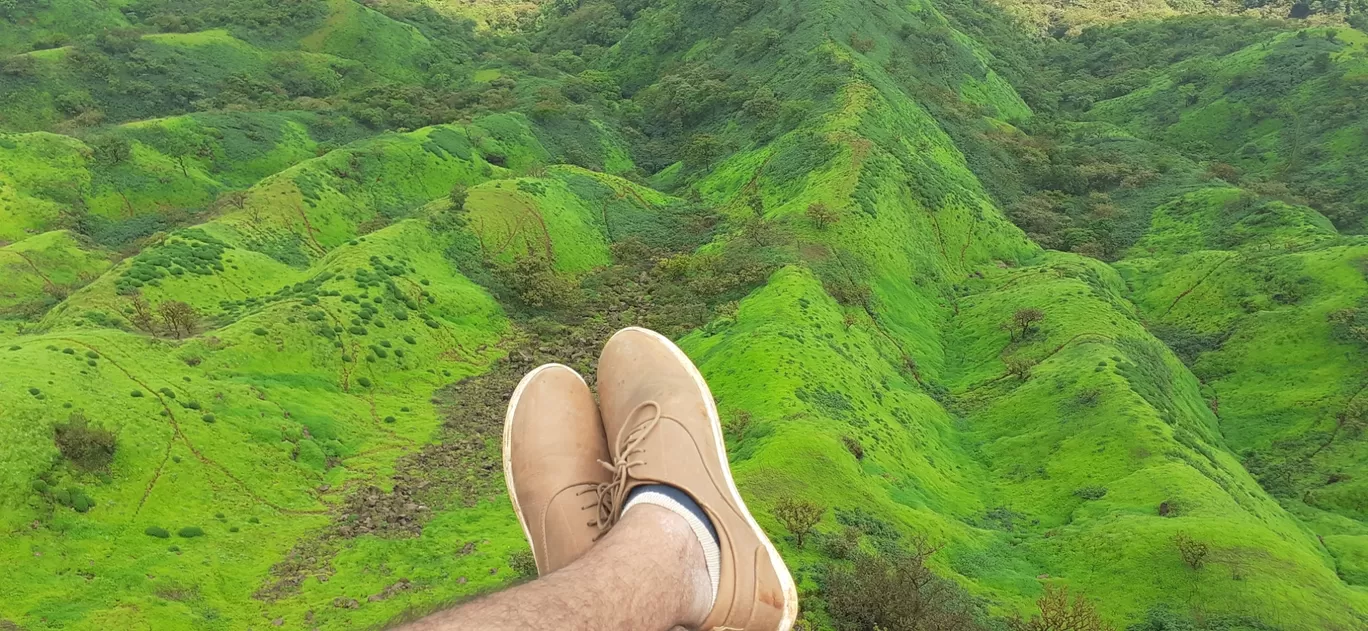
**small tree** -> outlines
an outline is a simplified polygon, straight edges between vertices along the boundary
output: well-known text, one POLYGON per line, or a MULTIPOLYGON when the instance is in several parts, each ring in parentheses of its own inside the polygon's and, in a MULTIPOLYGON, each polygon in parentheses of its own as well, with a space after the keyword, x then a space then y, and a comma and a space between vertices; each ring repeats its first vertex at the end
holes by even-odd
POLYGON ((1008 621, 1008 627, 1013 631, 1110 631, 1114 628, 1102 619, 1095 606, 1081 593, 1070 599, 1068 587, 1046 585, 1044 594, 1037 602, 1039 614, 1026 621, 1019 617, 1008 621))
POLYGON ((806 213, 808 220, 819 230, 823 230, 829 226, 839 221, 839 218, 833 210, 821 202, 814 202, 808 206, 806 213))
POLYGON ((1021 381, 1025 381, 1030 378, 1032 370, 1038 362, 1028 358, 1013 358, 1006 361, 1008 374, 1017 378, 1021 381))
POLYGON ((1024 308, 1016 311, 1009 322, 1003 325, 1010 333, 1012 341, 1025 340, 1036 328, 1036 324, 1044 320, 1045 314, 1038 308, 1024 308))
POLYGON ((77 411, 70 414, 68 421, 54 426, 54 441, 61 455, 75 466, 83 470, 92 472, 104 470, 112 460, 116 449, 116 438, 113 433, 100 427, 92 426, 82 412, 77 411))
POLYGON ((463 184, 456 184, 451 189, 448 196, 453 210, 461 211, 465 209, 465 204, 468 197, 468 188, 463 184))
POLYGON ((188 304, 180 301, 166 301, 159 304, 158 311, 166 328, 178 339, 193 334, 198 323, 199 316, 195 309, 188 304))
POLYGON ((804 544, 805 537, 820 520, 825 512, 825 507, 806 500, 798 500, 790 497, 780 498, 774 509, 774 515, 794 537, 796 545, 801 548, 804 544))
POLYGON ((1178 532, 1174 537, 1174 543, 1184 563, 1191 569, 1196 571, 1202 568, 1209 553, 1209 548, 1206 544, 1196 540, 1183 532, 1178 532))
POLYGON ((134 293, 131 299, 130 304, 133 313, 129 315, 129 320, 132 325, 138 329, 154 336, 157 336, 155 317, 151 306, 140 293, 134 293))

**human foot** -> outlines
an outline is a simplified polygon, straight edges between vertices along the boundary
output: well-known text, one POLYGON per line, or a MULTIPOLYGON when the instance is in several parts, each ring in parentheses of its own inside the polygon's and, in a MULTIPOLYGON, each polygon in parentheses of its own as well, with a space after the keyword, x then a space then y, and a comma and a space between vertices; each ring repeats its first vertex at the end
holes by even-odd
POLYGON ((609 457, 598 408, 589 389, 579 374, 564 365, 546 364, 528 373, 513 393, 508 407, 503 438, 503 459, 505 478, 511 500, 534 555, 539 575, 544 576, 565 566, 582 556, 591 546, 600 532, 598 524, 607 518, 599 513, 596 490, 600 484, 610 481, 612 475, 597 462, 609 457))
POLYGON ((663 484, 681 490, 703 510, 715 532, 720 561, 712 607, 699 629, 732 628, 750 631, 788 631, 797 616, 797 596, 793 581, 780 556, 751 516, 737 490, 729 470, 716 405, 700 373, 678 347, 659 334, 639 327, 620 330, 604 347, 598 368, 598 386, 603 423, 612 457, 613 480, 603 493, 603 504, 610 523, 619 517, 630 492, 641 485, 663 484))

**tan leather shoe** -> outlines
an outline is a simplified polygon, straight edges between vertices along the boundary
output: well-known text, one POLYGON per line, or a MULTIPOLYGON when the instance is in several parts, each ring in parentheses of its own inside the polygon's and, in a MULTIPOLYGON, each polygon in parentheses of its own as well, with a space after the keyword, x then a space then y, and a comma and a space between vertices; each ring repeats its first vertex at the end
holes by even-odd
POLYGON ((706 513, 718 535, 721 552, 719 589, 713 609, 700 629, 729 628, 750 631, 788 631, 799 613, 795 585, 782 559, 748 511, 730 474, 716 405, 700 373, 680 349, 662 335, 642 328, 630 328, 617 332, 604 347, 598 368, 600 406, 615 470, 613 485, 608 487, 610 519, 616 520, 627 492, 643 484, 667 484, 686 492, 706 513))
POLYGON ((612 476, 598 461, 609 457, 598 408, 588 387, 577 372, 563 365, 546 364, 528 373, 513 393, 508 407, 503 438, 503 458, 505 478, 513 506, 534 554, 539 575, 543 576, 562 568, 580 557, 590 548, 600 531, 601 518, 596 490, 599 484, 609 481, 612 476))

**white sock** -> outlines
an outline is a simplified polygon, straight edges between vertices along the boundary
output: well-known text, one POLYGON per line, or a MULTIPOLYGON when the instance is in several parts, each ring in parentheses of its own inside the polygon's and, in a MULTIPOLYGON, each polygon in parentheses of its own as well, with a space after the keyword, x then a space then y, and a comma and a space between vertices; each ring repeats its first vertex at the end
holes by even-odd
POLYGON ((720 569, 720 548, 710 524, 706 523, 700 507, 684 494, 673 487, 659 487, 652 485, 633 490, 623 510, 623 514, 638 504, 648 504, 658 506, 676 513, 687 522, 702 548, 712 589, 709 601, 709 609, 713 606, 719 589, 720 569), (676 498, 681 497, 688 505, 676 498))

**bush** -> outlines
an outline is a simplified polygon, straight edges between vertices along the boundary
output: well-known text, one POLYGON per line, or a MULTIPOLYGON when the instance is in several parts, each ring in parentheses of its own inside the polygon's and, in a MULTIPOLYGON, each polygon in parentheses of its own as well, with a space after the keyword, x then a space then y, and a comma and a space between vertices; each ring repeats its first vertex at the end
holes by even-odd
POLYGON ((39 479, 32 482, 32 487, 34 491, 41 494, 46 493, 50 490, 50 485, 44 480, 39 479))
POLYGON ((358 385, 362 387, 369 388, 372 384, 371 380, 366 377, 360 377, 357 381, 358 385))
POLYGON ((177 535, 183 538, 191 538, 203 536, 205 534, 201 527, 195 526, 188 526, 180 529, 177 533, 177 535))
POLYGON ((228 529, 230 533, 236 533, 240 531, 240 528, 237 526, 232 526, 228 529))
POLYGON ((1194 571, 1201 570, 1209 553, 1209 547, 1204 543, 1198 541, 1183 532, 1178 532, 1174 537, 1173 541, 1184 563, 1194 571))
POLYGON ((165 539, 169 538, 170 534, 166 529, 156 526, 150 526, 143 531, 148 536, 165 539))
POLYGON ((397 419, 393 416, 387 416, 383 419, 385 423, 395 423, 397 419))
POLYGON ((91 472, 104 470, 112 460, 117 446, 115 434, 102 428, 91 426, 82 412, 72 412, 67 422, 54 427, 54 441, 62 456, 78 468, 91 472))
POLYGON ((773 512, 776 518, 794 536, 796 545, 801 548, 804 544, 805 537, 820 520, 825 512, 825 507, 809 501, 786 497, 780 499, 776 504, 773 512))
POLYGON ((216 417, 213 413, 209 413, 202 416, 202 421, 206 423, 212 423, 216 422, 216 417))
POLYGON ((403 338, 405 342, 412 345, 416 344, 416 340, 413 336, 409 335, 405 335, 403 338))
POLYGON ((1074 495, 1085 500, 1095 500, 1100 499, 1106 495, 1108 491, 1107 487, 1097 486, 1091 486, 1078 489, 1074 491, 1074 495))
POLYGON ((258 327, 253 330, 253 334, 260 336, 264 336, 269 332, 264 328, 258 327))
POLYGON ((142 398, 145 394, 140 390, 135 390, 131 391, 130 396, 134 398, 142 398))
POLYGON ((864 451, 863 447, 859 441, 851 436, 846 435, 842 436, 842 440, 847 450, 858 460, 862 460, 864 456, 864 451))
POLYGON ((1077 594, 1071 601, 1068 588, 1046 585, 1044 594, 1037 602, 1039 614, 1026 621, 1019 617, 1008 621, 1008 626, 1011 631, 1110 631, 1114 628, 1102 619, 1095 606, 1082 594, 1077 594))
POLYGON ((842 631, 865 631, 872 629, 891 631, 923 631, 931 628, 940 631, 975 631, 982 628, 977 624, 974 609, 966 595, 952 582, 936 576, 926 565, 926 560, 938 550, 917 539, 912 550, 893 549, 880 556, 857 550, 852 567, 834 564, 828 566, 822 583, 828 611, 836 628, 842 631))

